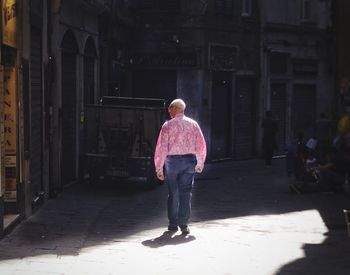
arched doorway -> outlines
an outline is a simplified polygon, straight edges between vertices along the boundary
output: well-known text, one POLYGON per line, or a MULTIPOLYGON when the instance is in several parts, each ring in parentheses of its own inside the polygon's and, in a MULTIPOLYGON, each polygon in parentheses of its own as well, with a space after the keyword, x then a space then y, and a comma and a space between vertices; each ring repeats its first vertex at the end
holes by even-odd
POLYGON ((237 77, 235 85, 236 89, 235 93, 234 116, 235 116, 234 123, 234 157, 236 160, 247 159, 251 158, 255 152, 255 116, 256 116, 255 109, 255 98, 256 86, 254 78, 244 77, 237 77))
MULTIPOLYGON (((86 42, 84 47, 83 72, 83 93, 82 97, 83 105, 83 121, 80 123, 85 122, 87 112, 86 105, 95 103, 95 64, 97 56, 97 53, 94 41, 90 36, 86 42)), ((80 127, 79 137, 80 141, 79 143, 80 147, 79 154, 79 180, 84 180, 85 162, 86 158, 84 153, 87 153, 87 127, 86 123, 82 123, 83 127, 80 127)))
POLYGON ((223 159, 231 157, 230 149, 232 141, 232 137, 231 132, 232 126, 232 73, 223 71, 215 71, 212 75, 212 102, 211 125, 211 159, 216 160, 223 159))
POLYGON ((76 180, 76 162, 77 148, 76 144, 77 114, 76 110, 77 106, 76 84, 77 80, 77 71, 76 58, 78 51, 78 46, 74 35, 71 31, 67 31, 63 38, 61 46, 62 51, 61 70, 61 101, 62 103, 60 112, 61 124, 61 185, 64 186, 76 180))

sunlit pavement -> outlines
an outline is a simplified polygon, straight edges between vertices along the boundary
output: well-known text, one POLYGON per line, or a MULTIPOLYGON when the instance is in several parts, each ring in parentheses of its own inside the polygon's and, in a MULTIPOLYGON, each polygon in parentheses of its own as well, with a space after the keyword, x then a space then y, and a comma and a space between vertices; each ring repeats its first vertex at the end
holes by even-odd
POLYGON ((254 160, 242 162, 226 162, 207 165, 204 173, 197 178, 193 199, 192 221, 190 225, 191 234, 183 237, 180 231, 172 235, 165 231, 167 226, 166 209, 166 186, 144 191, 136 185, 131 188, 121 188, 110 185, 78 185, 64 191, 58 198, 50 200, 28 220, 21 223, 15 230, 0 241, 0 274, 139 274, 233 274, 237 275, 302 274, 350 274, 350 238, 348 237, 342 210, 350 207, 350 198, 343 193, 326 193, 298 195, 289 193, 288 182, 292 180, 285 175, 284 160, 275 160, 272 167, 265 167, 260 160, 254 160))

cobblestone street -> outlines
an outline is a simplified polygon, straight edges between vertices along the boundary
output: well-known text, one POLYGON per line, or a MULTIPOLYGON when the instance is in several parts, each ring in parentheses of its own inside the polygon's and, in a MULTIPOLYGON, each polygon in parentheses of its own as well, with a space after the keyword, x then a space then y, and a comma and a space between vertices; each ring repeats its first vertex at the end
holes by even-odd
POLYGON ((151 190, 145 190, 136 184, 122 187, 113 185, 75 185, 65 190, 56 199, 51 199, 31 217, 20 224, 0 241, 0 275, 59 274, 70 274, 74 275, 87 274, 225 274, 246 275, 325 274, 350 274, 350 243, 342 210, 350 207, 350 198, 344 193, 323 193, 299 195, 290 193, 288 183, 291 179, 286 176, 284 159, 276 159, 271 167, 265 167, 261 160, 215 163, 207 165, 203 174, 197 177, 192 204, 191 235, 183 236, 178 232, 173 235, 164 233, 167 227, 166 206, 167 189, 164 185, 151 190))

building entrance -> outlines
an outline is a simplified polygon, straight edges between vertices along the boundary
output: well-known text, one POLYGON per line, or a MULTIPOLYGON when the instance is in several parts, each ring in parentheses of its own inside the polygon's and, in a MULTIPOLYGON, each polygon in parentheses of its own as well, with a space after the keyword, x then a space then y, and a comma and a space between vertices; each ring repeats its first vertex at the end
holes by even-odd
POLYGON ((231 132, 232 126, 232 73, 228 72, 214 72, 212 77, 212 97, 211 132, 211 157, 213 160, 217 159, 221 159, 231 157, 231 149, 230 151, 232 136, 231 132))

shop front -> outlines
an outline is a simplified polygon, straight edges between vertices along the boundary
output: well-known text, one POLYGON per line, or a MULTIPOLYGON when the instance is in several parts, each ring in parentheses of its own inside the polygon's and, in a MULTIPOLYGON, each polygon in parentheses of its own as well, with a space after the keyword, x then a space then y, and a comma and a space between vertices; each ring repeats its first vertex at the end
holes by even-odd
POLYGON ((0 177, 0 237, 19 217, 19 183, 18 124, 18 93, 17 88, 18 84, 17 69, 17 13, 15 12, 17 5, 17 0, 10 1, 2 1, 2 35, 1 54, 2 56, 0 68, 0 120, 1 124, 0 133, 0 153, 1 151, 0 166, 1 170, 0 177))
POLYGON ((19 173, 18 164, 18 131, 17 127, 18 123, 17 100, 17 83, 16 70, 14 66, 9 66, 12 64, 5 64, 2 70, 4 97, 4 143, 3 147, 4 159, 4 195, 4 229, 11 225, 11 223, 19 217, 18 192, 19 173))

